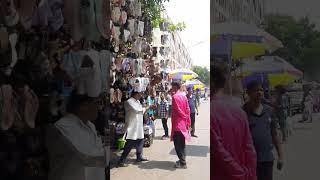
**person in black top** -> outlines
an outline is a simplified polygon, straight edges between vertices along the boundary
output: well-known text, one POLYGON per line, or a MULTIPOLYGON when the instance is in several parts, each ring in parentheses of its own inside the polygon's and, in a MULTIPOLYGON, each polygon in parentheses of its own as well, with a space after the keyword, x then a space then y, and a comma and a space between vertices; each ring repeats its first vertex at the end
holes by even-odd
POLYGON ((242 107, 247 114, 249 122, 249 125, 255 148, 257 155, 257 174, 258 180, 272 180, 273 174, 273 168, 274 158, 273 149, 275 145, 278 155, 278 159, 277 166, 280 171, 283 165, 283 153, 282 148, 279 137, 277 131, 277 119, 272 107, 262 103, 264 91, 260 83, 254 81, 249 84, 247 88, 248 89, 249 101, 242 107))

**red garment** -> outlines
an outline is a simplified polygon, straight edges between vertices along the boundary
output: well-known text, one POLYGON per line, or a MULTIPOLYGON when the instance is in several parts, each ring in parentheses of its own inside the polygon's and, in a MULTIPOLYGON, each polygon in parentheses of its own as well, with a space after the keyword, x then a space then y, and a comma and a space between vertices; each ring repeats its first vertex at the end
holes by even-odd
POLYGON ((240 106, 233 102, 232 98, 224 96, 214 96, 211 101, 211 164, 212 162, 211 170, 213 179, 218 180, 256 180, 256 154, 253 143, 249 127, 246 113, 242 110, 240 106))
POLYGON ((189 133, 189 129, 191 124, 190 114, 190 110, 187 98, 182 92, 177 92, 176 94, 172 96, 172 124, 171 141, 173 141, 173 137, 175 132, 182 132, 186 140, 187 141, 191 141, 191 137, 189 133))

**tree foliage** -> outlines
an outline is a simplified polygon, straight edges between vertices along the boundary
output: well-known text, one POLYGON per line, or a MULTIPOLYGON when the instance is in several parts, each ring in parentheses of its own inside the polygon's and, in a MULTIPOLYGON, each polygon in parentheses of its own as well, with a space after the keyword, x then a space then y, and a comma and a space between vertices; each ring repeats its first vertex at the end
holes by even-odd
POLYGON ((152 21, 162 20, 160 19, 162 19, 161 14, 161 13, 164 9, 163 3, 168 2, 170 1, 168 0, 141 0, 141 2, 143 6, 145 15, 152 21))
POLYGON ((183 22, 180 22, 176 24, 170 23, 168 28, 170 32, 182 31, 185 30, 186 26, 187 25, 183 22))
POLYGON ((152 21, 152 25, 154 29, 155 28, 159 27, 159 24, 163 22, 167 22, 169 25, 168 29, 169 29, 170 32, 182 31, 185 30, 186 26, 184 22, 180 22, 176 24, 172 22, 167 19, 164 19, 161 14, 165 9, 163 5, 165 2, 169 2, 171 0, 141 0, 141 2, 143 6, 145 11, 145 15, 152 21))
POLYGON ((205 67, 197 66, 193 66, 192 69, 195 73, 197 73, 199 77, 197 78, 206 85, 209 85, 210 81, 210 74, 209 70, 205 67))
POLYGON ((274 55, 277 55, 287 60, 299 69, 303 71, 306 75, 311 77, 313 81, 314 80, 320 80, 320 79, 317 79, 317 69, 320 65, 320 33, 316 29, 314 24, 306 17, 297 20, 290 16, 282 15, 271 15, 267 17, 267 24, 266 31, 282 41, 285 47, 274 52, 274 55))

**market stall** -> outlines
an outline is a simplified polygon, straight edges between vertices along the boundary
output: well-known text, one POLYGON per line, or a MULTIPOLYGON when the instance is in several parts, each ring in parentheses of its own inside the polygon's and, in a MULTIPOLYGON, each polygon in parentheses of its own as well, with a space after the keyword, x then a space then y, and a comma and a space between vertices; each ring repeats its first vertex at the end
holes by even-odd
MULTIPOLYGON (((45 145, 49 143, 46 134, 46 128, 54 123, 66 114, 66 105, 72 91, 76 89, 78 94, 83 94, 100 99, 99 116, 94 123, 101 139, 104 143, 105 153, 108 154, 108 118, 106 109, 109 99, 109 70, 111 65, 110 38, 110 31, 108 17, 109 1, 100 1, 88 0, 85 6, 82 1, 65 1, 61 0, 53 1, 46 0, 16 1, 0 1, 0 14, 5 15, 0 17, 0 54, 1 58, 0 65, 0 104, 1 108, 0 117, 1 128, 0 133, 1 142, 0 159, 0 179, 48 179, 48 173, 52 170, 47 166, 54 159, 50 159, 48 154, 51 150, 45 145)), ((106 166, 109 158, 106 156, 106 166)))
MULTIPOLYGON (((149 99, 152 96, 157 96, 160 92, 165 92, 169 90, 169 82, 167 70, 167 63, 165 63, 165 59, 161 58, 164 54, 165 48, 161 47, 153 46, 153 40, 154 34, 151 22, 147 17, 144 12, 143 4, 137 0, 131 1, 117 0, 113 0, 111 4, 111 41, 112 61, 110 73, 110 107, 111 114, 109 124, 110 128, 111 144, 113 148, 121 149, 121 143, 125 133, 125 115, 124 102, 129 99, 133 91, 144 92, 144 97, 141 101, 144 106, 151 106, 149 99)), ((149 146, 152 144, 154 135, 154 124, 153 122, 155 114, 148 112, 149 116, 145 117, 145 146, 149 146)))

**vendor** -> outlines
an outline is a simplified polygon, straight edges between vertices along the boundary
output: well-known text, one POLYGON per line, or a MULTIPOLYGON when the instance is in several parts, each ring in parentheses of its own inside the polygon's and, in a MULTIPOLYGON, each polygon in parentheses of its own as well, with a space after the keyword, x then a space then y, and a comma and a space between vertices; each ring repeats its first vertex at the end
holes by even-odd
POLYGON ((69 113, 47 129, 47 147, 49 152, 50 162, 49 180, 105 180, 105 169, 106 165, 105 154, 101 139, 98 137, 95 126, 91 121, 96 121, 98 114, 98 105, 96 100, 86 95, 76 95, 74 92, 69 102, 67 110, 69 113))

